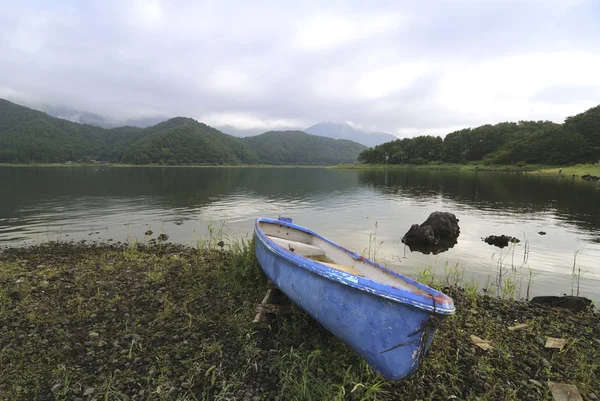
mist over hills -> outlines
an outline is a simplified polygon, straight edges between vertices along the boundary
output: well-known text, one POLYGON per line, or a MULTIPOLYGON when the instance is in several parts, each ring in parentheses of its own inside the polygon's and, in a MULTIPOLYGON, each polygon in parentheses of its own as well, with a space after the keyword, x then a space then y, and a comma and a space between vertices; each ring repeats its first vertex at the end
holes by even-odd
MULTIPOLYGON (((349 141, 340 141, 296 131, 273 132, 257 136, 254 140, 244 140, 224 133, 214 128, 190 118, 176 117, 145 128, 130 126, 107 128, 70 121, 0 99, 0 163, 50 163, 102 161, 136 164, 157 164, 184 165, 188 164, 211 165, 281 164, 323 165, 354 162, 365 146, 349 141)), ((86 115, 84 121, 98 117, 86 115)))
MULTIPOLYGON (((356 128, 347 123, 322 122, 304 129, 300 127, 291 128, 288 130, 299 131, 303 131, 310 134, 336 139, 344 139, 351 140, 364 145, 368 147, 372 147, 398 138, 394 135, 378 132, 370 132, 356 128)), ((95 113, 77 110, 68 107, 50 106, 46 106, 41 109, 51 116, 83 124, 87 124, 105 128, 114 128, 120 126, 133 126, 143 128, 149 127, 167 119, 163 117, 141 118, 121 120, 113 120, 95 113)), ((253 128, 245 129, 226 124, 213 127, 224 133, 240 138, 258 135, 272 130, 263 128, 253 128)))
POLYGON ((346 123, 340 124, 341 123, 323 122, 307 128, 304 131, 310 134, 324 136, 337 139, 348 139, 362 144, 368 147, 372 147, 387 142, 398 139, 396 136, 385 133, 369 132, 357 129, 346 123))

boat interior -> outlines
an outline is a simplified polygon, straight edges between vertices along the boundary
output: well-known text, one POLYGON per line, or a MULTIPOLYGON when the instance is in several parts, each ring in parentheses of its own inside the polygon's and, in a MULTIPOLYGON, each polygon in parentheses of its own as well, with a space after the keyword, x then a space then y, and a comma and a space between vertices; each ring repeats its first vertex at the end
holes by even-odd
POLYGON ((362 260, 355 259, 343 250, 318 237, 300 230, 294 229, 278 223, 260 222, 260 227, 268 238, 278 245, 290 251, 322 264, 346 273, 376 281, 386 285, 411 290, 417 290, 417 287, 385 271, 362 260))

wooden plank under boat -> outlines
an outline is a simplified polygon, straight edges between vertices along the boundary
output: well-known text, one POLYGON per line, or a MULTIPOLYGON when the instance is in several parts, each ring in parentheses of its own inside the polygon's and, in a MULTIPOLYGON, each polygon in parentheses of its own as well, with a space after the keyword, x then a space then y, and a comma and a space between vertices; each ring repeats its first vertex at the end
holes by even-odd
POLYGON ((282 218, 278 219, 258 218, 255 223, 254 236, 256 257, 269 279, 295 303, 331 332, 352 348, 371 366, 385 377, 394 380, 406 378, 416 371, 433 339, 440 321, 455 311, 453 300, 444 294, 407 277, 397 273, 340 246, 306 228, 293 224, 291 219, 282 218))

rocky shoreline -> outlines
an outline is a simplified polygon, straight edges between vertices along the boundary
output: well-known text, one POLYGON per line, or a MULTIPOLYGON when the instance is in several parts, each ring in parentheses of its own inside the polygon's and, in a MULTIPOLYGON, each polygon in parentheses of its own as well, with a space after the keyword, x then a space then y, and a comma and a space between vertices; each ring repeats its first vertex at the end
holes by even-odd
POLYGON ((492 298, 454 287, 443 290, 454 298, 458 314, 444 321, 421 368, 408 381, 388 382, 302 311, 276 318, 270 329, 258 330, 251 325, 255 306, 264 294, 266 280, 254 258, 251 244, 238 242, 212 250, 162 244, 149 247, 137 245, 89 245, 82 243, 52 243, 29 248, 11 248, 0 251, 0 399, 13 400, 228 400, 318 400, 323 399, 376 400, 507 400, 552 400, 551 382, 574 384, 585 400, 597 400, 600 395, 600 315, 592 310, 576 313, 558 308, 546 308, 525 302, 492 298), (567 340, 561 350, 545 348, 550 337, 567 340), (485 350, 473 343, 472 336, 489 341, 491 348, 485 350))

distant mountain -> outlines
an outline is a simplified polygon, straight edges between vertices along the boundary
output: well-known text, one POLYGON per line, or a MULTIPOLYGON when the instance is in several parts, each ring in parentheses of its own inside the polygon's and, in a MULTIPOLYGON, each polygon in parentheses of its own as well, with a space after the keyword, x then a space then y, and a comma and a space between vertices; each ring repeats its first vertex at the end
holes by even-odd
POLYGON ((235 165, 245 164, 318 165, 354 162, 364 146, 348 140, 338 140, 312 135, 299 131, 270 132, 247 138, 237 138, 190 118, 176 117, 145 128, 126 126, 108 129, 49 116, 48 114, 0 99, 0 163, 49 163, 103 161, 142 164, 152 163, 164 164, 235 165))
POLYGON ((336 123, 324 122, 312 126, 304 130, 306 132, 310 134, 323 136, 336 139, 347 139, 364 145, 368 147, 373 147, 399 138, 390 134, 363 131, 355 128, 346 123, 342 124, 336 123))
POLYGON ((342 163, 353 163, 361 152, 367 148, 363 145, 349 140, 335 139, 313 135, 300 131, 270 131, 257 136, 242 138, 242 141, 251 147, 263 163, 273 165, 283 165, 287 164, 300 165, 330 165, 342 163))

